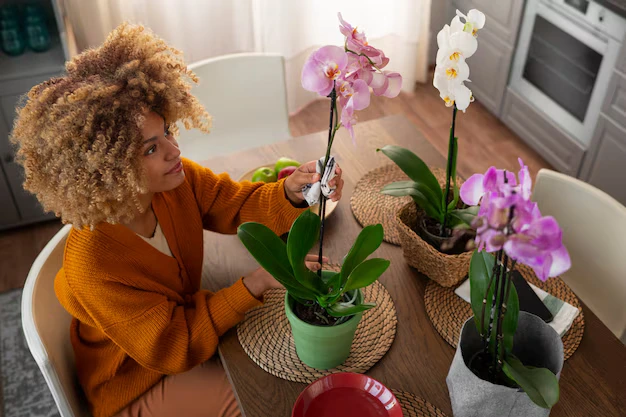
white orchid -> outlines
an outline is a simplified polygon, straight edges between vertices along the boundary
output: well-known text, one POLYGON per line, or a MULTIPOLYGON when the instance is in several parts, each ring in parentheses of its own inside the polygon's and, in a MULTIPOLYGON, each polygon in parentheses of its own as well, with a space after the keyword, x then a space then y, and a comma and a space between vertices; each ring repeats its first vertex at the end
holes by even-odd
POLYGON ((457 109, 465 112, 470 103, 474 101, 474 100, 471 90, 465 86, 463 82, 455 79, 450 79, 444 71, 440 70, 436 70, 433 82, 434 86, 439 90, 440 96, 444 101, 447 107, 451 107, 456 104, 457 109))
POLYGON ((469 33, 475 37, 477 36, 477 32, 484 27, 486 19, 485 15, 477 9, 471 9, 466 16, 457 9, 456 12, 457 16, 453 20, 451 25, 454 31, 461 31, 469 33), (466 22, 460 22, 462 17, 466 22))
POLYGON ((459 57, 461 56, 466 59, 470 57, 476 52, 478 45, 476 38, 469 33, 462 31, 455 31, 451 26, 445 25, 443 29, 437 35, 438 50, 436 64, 444 64, 446 60, 453 61, 458 61, 459 57))
POLYGON ((467 16, 457 10, 457 14, 449 25, 444 26, 437 36, 438 50, 433 85, 440 91, 440 96, 448 107, 456 106, 456 108, 465 112, 470 103, 474 100, 471 90, 464 85, 464 81, 469 81, 470 70, 466 60, 476 52, 478 45, 476 37, 476 32, 485 26, 485 14, 475 9, 471 9, 467 16))

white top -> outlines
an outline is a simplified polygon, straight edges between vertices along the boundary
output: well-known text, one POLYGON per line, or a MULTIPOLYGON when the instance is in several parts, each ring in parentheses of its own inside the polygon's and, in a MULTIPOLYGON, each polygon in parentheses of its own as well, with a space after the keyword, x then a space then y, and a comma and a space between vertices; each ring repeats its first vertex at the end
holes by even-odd
POLYGON ((159 223, 157 222, 156 228, 153 236, 149 238, 143 236, 138 234, 141 238, 158 250, 163 253, 171 257, 173 256, 166 239, 163 233, 159 223))

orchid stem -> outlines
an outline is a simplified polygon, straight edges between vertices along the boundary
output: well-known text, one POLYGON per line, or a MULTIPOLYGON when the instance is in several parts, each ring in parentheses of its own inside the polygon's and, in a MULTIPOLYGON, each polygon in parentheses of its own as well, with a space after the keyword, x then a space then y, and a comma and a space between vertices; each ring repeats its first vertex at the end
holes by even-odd
POLYGON ((494 349, 493 362, 494 376, 497 376, 502 366, 500 350, 503 350, 503 340, 502 327, 507 308, 508 294, 505 290, 508 284, 508 279, 509 272, 507 271, 508 261, 508 257, 505 252, 503 255, 502 268, 500 276, 499 275, 500 284, 498 300, 496 309, 497 319, 496 336, 494 349))
POLYGON ((493 335, 493 329, 495 314, 496 303, 497 301, 497 296, 500 284, 499 277, 501 269, 500 261, 502 254, 503 250, 497 251, 494 267, 493 278, 495 282, 495 285, 492 297, 490 301, 489 320, 487 331, 487 342, 490 343, 493 335))
POLYGON ((448 202, 450 187, 450 180, 452 168, 453 158, 455 158, 454 152, 455 130, 455 122, 456 118, 457 110, 456 104, 454 104, 453 109, 452 123, 450 131, 450 135, 448 148, 448 152, 446 172, 446 182, 443 205, 443 220, 441 232, 441 237, 446 237, 446 226, 448 210, 448 202))
MULTIPOLYGON (((320 181, 324 176, 330 155, 331 149, 334 139, 334 137, 338 129, 338 116, 336 98, 335 81, 333 81, 333 88, 330 93, 329 97, 331 98, 329 130, 328 142, 324 162, 322 166, 322 171, 320 177, 320 181)), ((323 246, 324 228, 326 208, 326 203, 327 199, 321 191, 320 193, 320 201, 319 214, 321 222, 320 228, 318 262, 322 266, 323 264, 323 246)), ((318 277, 322 277, 322 267, 317 271, 318 277)))
POLYGON ((494 262, 494 267, 492 271, 492 275, 488 286, 483 298, 481 313, 481 325, 480 330, 481 334, 480 335, 483 341, 484 348, 486 349, 488 341, 487 336, 485 330, 485 314, 487 302, 487 298, 490 290, 496 278, 496 275, 498 271, 498 262, 494 262))

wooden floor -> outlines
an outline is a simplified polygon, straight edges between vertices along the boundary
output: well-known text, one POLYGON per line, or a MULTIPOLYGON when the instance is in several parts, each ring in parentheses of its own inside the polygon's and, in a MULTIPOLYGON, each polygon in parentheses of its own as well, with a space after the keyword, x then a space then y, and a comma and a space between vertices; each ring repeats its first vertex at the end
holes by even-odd
MULTIPOLYGON (((528 147, 513 133, 479 103, 475 101, 464 114, 459 112, 457 116, 456 135, 459 139, 458 171, 465 178, 476 172, 483 172, 492 165, 514 171, 519 169, 517 158, 521 157, 529 167, 533 178, 541 167, 550 167, 539 155, 528 147)), ((395 99, 372 97, 371 105, 363 111, 357 113, 360 122, 395 114, 403 114, 421 130, 426 138, 444 155, 446 155, 452 112, 450 108, 445 107, 436 90, 430 85, 419 85, 413 94, 402 93, 395 99)), ((33 261, 47 242, 62 226, 59 220, 8 231, 0 232, 0 293, 15 288, 22 287, 33 261)), ((322 99, 312 103, 290 119, 291 134, 295 137, 327 129, 328 121, 329 103, 327 99, 322 99)))

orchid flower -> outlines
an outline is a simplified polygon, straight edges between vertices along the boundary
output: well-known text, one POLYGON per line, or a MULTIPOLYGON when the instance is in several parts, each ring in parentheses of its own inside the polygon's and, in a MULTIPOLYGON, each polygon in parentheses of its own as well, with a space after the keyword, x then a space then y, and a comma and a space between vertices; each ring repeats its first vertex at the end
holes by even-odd
POLYGON ((460 195, 465 204, 482 204, 474 223, 477 232, 476 243, 479 249, 494 252, 503 249, 511 259, 530 266, 541 280, 562 274, 571 267, 571 261, 568 253, 562 242, 562 232, 555 219, 550 216, 542 216, 536 203, 530 200, 532 184, 527 166, 519 158, 520 168, 517 179, 513 173, 492 167, 484 174, 474 174, 461 186, 460 195))
POLYGON ((469 69, 465 70, 466 64, 465 67, 451 68, 445 71, 440 67, 436 68, 433 84, 439 91, 440 95, 447 107, 451 107, 456 104, 458 109, 464 111, 474 99, 471 90, 464 85, 461 79, 469 73, 469 69))
POLYGON ((367 38, 363 32, 358 32, 357 28, 352 26, 343 19, 341 13, 338 13, 338 17, 341 24, 339 27, 341 32, 346 38, 346 47, 356 53, 361 53, 362 49, 368 46, 367 38))
POLYGON ((474 101, 472 93, 463 83, 469 80, 470 71, 466 61, 477 51, 478 45, 476 34, 477 30, 485 26, 485 15, 473 8, 466 17, 459 10, 450 25, 445 25, 437 35, 438 53, 437 51, 435 74, 432 84, 440 91, 440 96, 448 107, 456 106, 456 108, 465 112, 470 103, 474 101), (461 21, 461 17, 465 19, 465 23, 461 21), (444 81, 444 76, 448 81, 444 81))
POLYGON ((456 11, 456 15, 452 22, 451 26, 456 30, 460 30, 464 32, 468 33, 476 37, 478 31, 484 27, 486 19, 485 15, 477 9, 471 9, 466 16, 457 9, 456 11), (466 22, 460 22, 462 17, 466 22))
MULTIPOLYGON (((335 126, 335 130, 342 126, 346 127, 354 140, 353 126, 357 119, 354 112, 362 110, 369 106, 371 94, 393 98, 399 94, 402 86, 402 78, 399 73, 383 70, 389 62, 383 51, 368 44, 365 34, 344 20, 340 12, 338 14, 340 32, 345 36, 344 49, 334 46, 325 46, 312 53, 307 60, 302 71, 302 84, 305 89, 319 94, 325 97, 331 95, 333 88, 342 110, 341 123, 335 126)), ((463 62, 451 65, 450 74, 458 74, 462 77, 470 71, 463 62)))
POLYGON ((370 103, 370 92, 367 84, 364 80, 357 79, 352 84, 346 81, 340 81, 337 86, 339 103, 344 109, 348 104, 355 110, 362 110, 368 107, 370 103))
POLYGON ((345 51, 338 47, 329 45, 323 47, 312 53, 304 65, 301 78, 303 87, 308 90, 315 92, 323 96, 328 96, 334 87, 334 81, 338 80, 348 64, 348 57, 345 51))
POLYGON ((443 29, 437 34, 438 51, 436 61, 438 65, 443 64, 447 61, 457 61, 461 58, 468 59, 476 52, 478 45, 476 38, 467 32, 459 31, 452 31, 451 26, 445 25, 443 29))

